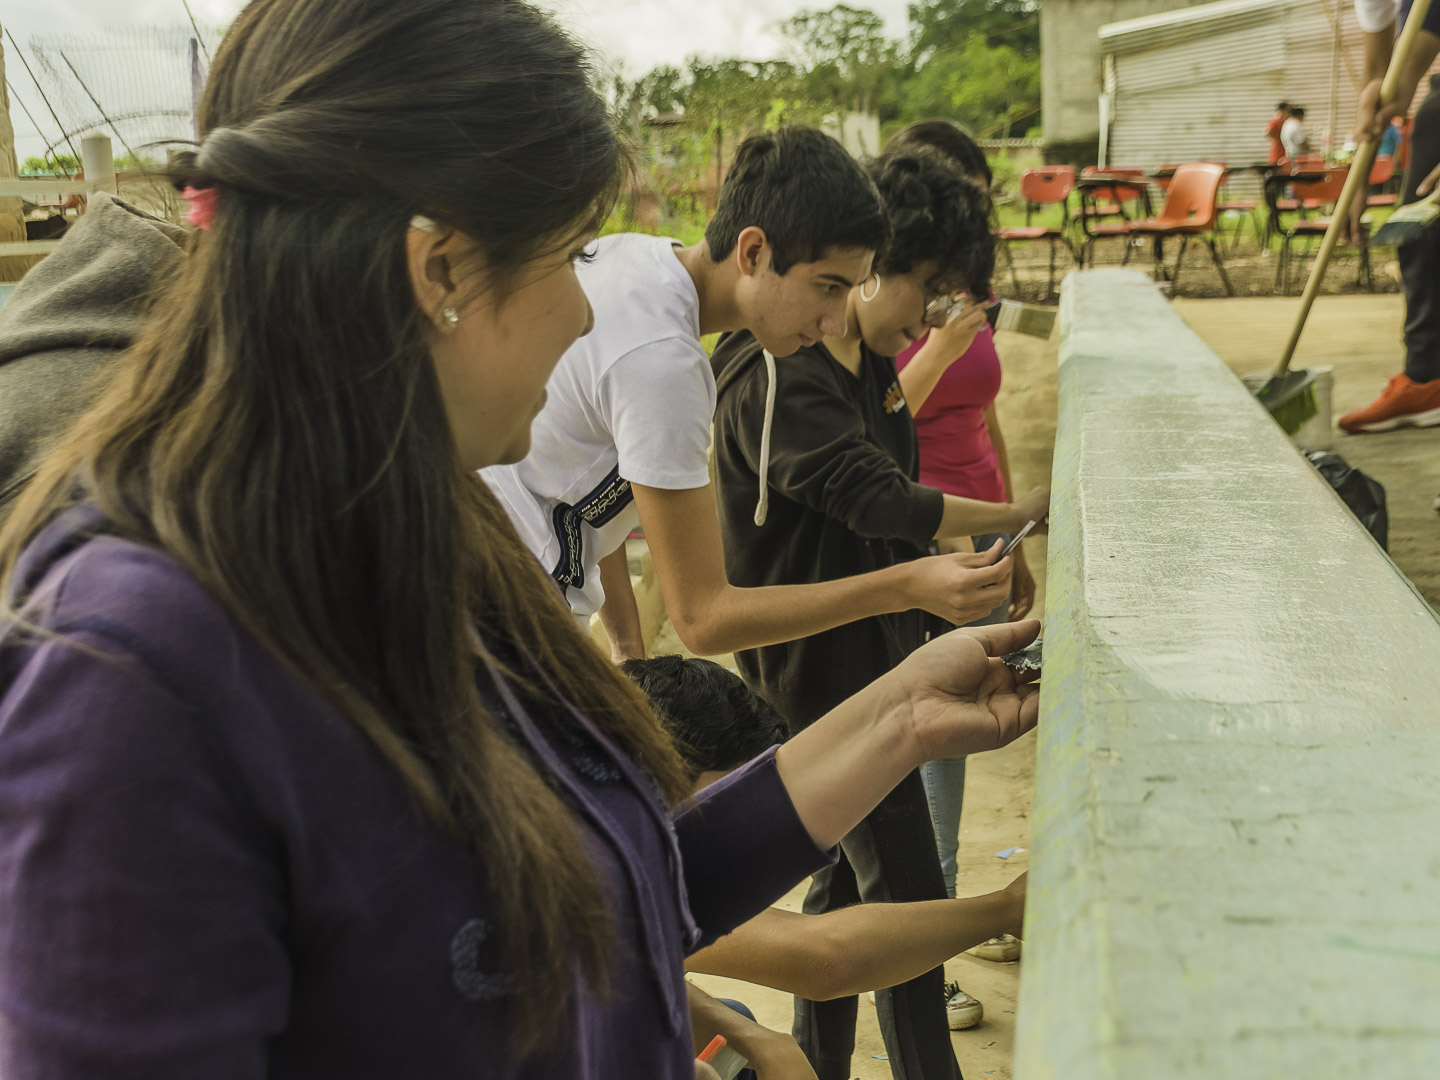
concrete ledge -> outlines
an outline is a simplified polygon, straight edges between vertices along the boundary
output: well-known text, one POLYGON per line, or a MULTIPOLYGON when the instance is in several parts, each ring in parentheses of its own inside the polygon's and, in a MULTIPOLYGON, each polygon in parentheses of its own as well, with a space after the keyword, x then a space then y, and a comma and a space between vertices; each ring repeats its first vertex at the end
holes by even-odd
POLYGON ((1064 289, 1054 496, 1047 576, 1045 673, 1032 830, 1032 867, 1015 1071, 1018 1080, 1135 1080, 1440 1076, 1440 621, 1241 385, 1139 273, 1101 269, 1070 275, 1064 289))

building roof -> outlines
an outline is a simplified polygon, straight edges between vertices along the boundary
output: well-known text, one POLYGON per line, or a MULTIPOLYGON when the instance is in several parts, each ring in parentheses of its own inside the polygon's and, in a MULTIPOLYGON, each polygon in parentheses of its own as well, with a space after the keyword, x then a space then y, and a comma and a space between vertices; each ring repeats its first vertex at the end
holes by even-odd
POLYGON ((1108 24, 1101 27, 1098 32, 1102 53, 1111 54, 1139 51, 1191 37, 1210 35, 1221 29, 1233 29, 1250 23, 1262 23, 1274 18, 1287 8, 1306 2, 1306 0, 1219 0, 1214 2, 1108 24))

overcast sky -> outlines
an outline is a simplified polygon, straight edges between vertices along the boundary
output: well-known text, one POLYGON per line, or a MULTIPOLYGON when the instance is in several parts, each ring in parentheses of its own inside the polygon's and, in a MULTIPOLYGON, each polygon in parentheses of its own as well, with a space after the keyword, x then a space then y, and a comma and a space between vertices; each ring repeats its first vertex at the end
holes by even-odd
MULTIPOLYGON (((827 8, 835 0, 539 0, 542 6, 556 12, 563 24, 597 51, 607 63, 620 65, 631 78, 662 62, 678 63, 691 53, 767 60, 781 55, 781 44, 774 30, 779 22, 801 8, 827 8)), ((182 0, 5 0, 0 7, 0 21, 29 55, 29 38, 73 32, 96 33, 117 25, 183 26, 187 22, 182 0)), ((47 131, 53 126, 44 112, 37 91, 6 42, 6 75, 21 99, 47 131)), ((190 0, 191 9, 201 25, 216 26, 228 23, 243 5, 242 0, 190 0)), ((20 159, 43 152, 44 142, 13 100, 10 109, 20 159)), ((881 14, 892 37, 905 32, 905 0, 849 0, 881 14)))

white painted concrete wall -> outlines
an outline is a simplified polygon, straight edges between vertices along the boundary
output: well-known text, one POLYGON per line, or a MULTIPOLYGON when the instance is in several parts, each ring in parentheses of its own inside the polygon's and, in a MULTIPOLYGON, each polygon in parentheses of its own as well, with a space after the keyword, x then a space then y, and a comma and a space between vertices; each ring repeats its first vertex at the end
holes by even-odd
POLYGON ((1258 1080, 1262 1078, 1412 1078, 1440 1076, 1440 621, 1235 378, 1138 272, 1101 270, 1070 275, 1063 293, 1058 426, 1047 578, 1047 624, 1026 939, 1015 1074, 1018 1080, 1258 1080))

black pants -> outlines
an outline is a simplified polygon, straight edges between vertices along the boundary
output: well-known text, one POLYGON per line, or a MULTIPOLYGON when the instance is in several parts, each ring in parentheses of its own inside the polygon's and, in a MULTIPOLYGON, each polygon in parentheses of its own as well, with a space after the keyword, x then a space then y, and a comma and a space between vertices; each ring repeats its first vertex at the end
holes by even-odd
MULTIPOLYGON (((945 898, 945 894, 925 792, 918 771, 907 776, 843 841, 839 863, 815 875, 803 909, 809 915, 850 907, 860 902, 907 902, 945 898)), ((906 983, 875 993, 879 1023, 895 1080, 962 1080, 950 1040, 943 994, 943 968, 937 968, 906 983)), ((821 1080, 850 1080, 858 999, 851 997, 822 1003, 796 998, 793 1034, 821 1080)))
MULTIPOLYGON (((1404 337, 1407 353, 1405 374, 1417 383, 1440 379, 1440 227, 1431 227, 1423 237, 1400 247, 1398 255, 1406 301, 1406 318, 1404 337)), ((1410 137, 1410 153, 1404 179, 1402 203, 1415 202, 1417 185, 1440 163, 1440 75, 1431 77, 1430 90, 1415 114, 1410 137)))

